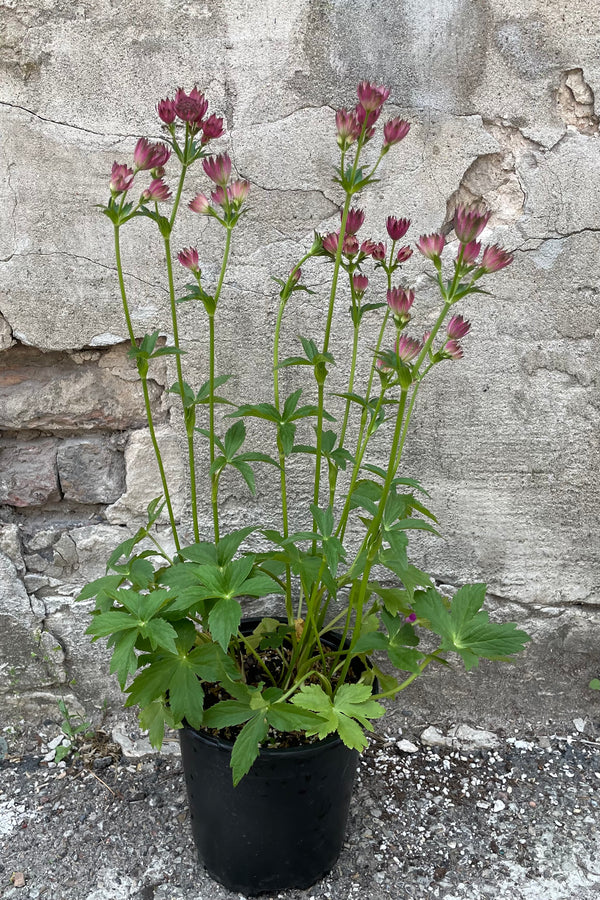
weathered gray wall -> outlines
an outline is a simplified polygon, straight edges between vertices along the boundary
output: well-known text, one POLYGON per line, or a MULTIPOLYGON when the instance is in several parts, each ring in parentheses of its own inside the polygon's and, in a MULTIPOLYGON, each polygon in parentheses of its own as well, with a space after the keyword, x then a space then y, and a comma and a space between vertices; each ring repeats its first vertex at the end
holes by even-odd
MULTIPOLYGON (((137 383, 128 360, 108 223, 94 206, 104 200, 112 160, 126 161, 139 134, 158 135, 155 100, 196 83, 226 120, 234 166, 252 183, 251 212, 239 232, 223 298, 232 325, 220 336, 219 369, 239 372, 235 385, 242 399, 268 399, 266 323, 273 324, 277 300, 270 274, 282 274, 310 243, 312 231, 332 229, 340 196, 330 177, 335 153, 333 109, 353 103, 356 82, 368 77, 391 86, 391 109, 414 123, 408 139, 384 160, 381 183, 362 197, 369 232, 382 238, 386 214, 405 215, 413 219, 412 238, 441 226, 455 199, 483 198, 494 212, 487 238, 515 251, 515 264, 487 282, 493 296, 470 299, 463 311, 474 323, 464 361, 440 368, 425 390, 405 468, 431 488, 447 541, 413 542, 417 559, 448 585, 485 578, 499 605, 527 620, 537 635, 562 651, 594 649, 599 628, 598 468, 600 269, 600 141, 593 97, 600 87, 600 6, 588 0, 549 4, 544 0, 271 0, 252 4, 244 0, 132 0, 117 5, 110 0, 8 0, 0 5, 1 114, 0 345, 0 690, 11 704, 40 713, 60 685, 75 679, 74 696, 89 707, 116 693, 101 664, 102 652, 82 637, 87 613, 72 600, 84 581, 101 574, 105 554, 136 527, 136 515, 158 491, 137 383)), ((123 248, 137 334, 164 326, 166 297, 159 248, 151 259, 142 227, 135 225, 123 248)), ((178 464, 182 440, 170 421, 166 371, 154 369, 153 398, 179 510, 184 510, 186 489, 178 464)), ((203 270, 214 275, 220 234, 189 213, 172 245, 203 241, 203 270)), ((265 486, 254 500, 231 481, 226 505, 231 525, 262 517, 270 496, 265 486)), ((192 384, 206 378, 206 336, 202 314, 186 309, 192 384)), ((316 333, 324 301, 315 295, 290 311, 286 351, 297 332, 316 333)), ((419 259, 407 267, 416 282, 425 326, 435 303, 419 259)), ((334 330, 333 351, 340 360, 348 345, 344 300, 334 330)), ((315 266, 306 278, 318 290, 326 269, 315 266)), ((196 175, 189 192, 205 186, 196 175)))

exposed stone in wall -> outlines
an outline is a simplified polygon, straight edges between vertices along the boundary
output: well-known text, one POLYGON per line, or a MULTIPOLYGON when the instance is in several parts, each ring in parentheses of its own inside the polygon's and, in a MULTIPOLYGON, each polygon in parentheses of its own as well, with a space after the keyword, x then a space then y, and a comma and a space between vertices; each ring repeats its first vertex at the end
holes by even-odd
POLYGON ((583 69, 575 68, 562 73, 559 87, 556 94, 557 105, 562 118, 567 125, 572 125, 583 134, 591 135, 599 133, 599 119, 595 112, 594 102, 595 102, 594 92, 585 79, 583 69))
MULTIPOLYGON (((127 346, 121 346, 84 353, 45 353, 35 348, 18 345, 5 350, 0 357, 0 430, 9 431, 39 430, 65 434, 81 431, 109 430, 116 431, 144 426, 146 421, 142 394, 135 367, 127 357, 127 346)), ((161 403, 162 386, 153 380, 149 380, 149 391, 157 421, 165 421, 167 412, 161 403)), ((151 374, 160 370, 157 366, 151 374)))

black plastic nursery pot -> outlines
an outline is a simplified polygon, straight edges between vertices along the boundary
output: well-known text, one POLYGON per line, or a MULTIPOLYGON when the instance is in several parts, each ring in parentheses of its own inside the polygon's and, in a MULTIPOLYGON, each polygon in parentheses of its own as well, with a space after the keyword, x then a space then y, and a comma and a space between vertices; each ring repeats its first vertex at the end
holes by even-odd
MULTIPOLYGON (((317 743, 291 748, 263 748, 249 771, 234 788, 230 764, 232 743, 185 726, 180 732, 182 760, 189 801, 192 831, 201 862, 212 877, 229 889, 249 895, 268 891, 308 888, 331 870, 341 852, 357 767, 358 752, 348 749, 335 735, 317 743)), ((249 624, 251 631, 258 620, 249 624)))

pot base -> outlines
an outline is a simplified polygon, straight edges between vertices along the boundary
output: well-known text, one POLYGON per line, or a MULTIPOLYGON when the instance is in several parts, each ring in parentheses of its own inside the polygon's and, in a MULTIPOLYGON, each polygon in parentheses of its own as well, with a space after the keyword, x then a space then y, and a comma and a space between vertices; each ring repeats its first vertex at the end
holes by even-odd
POLYGON ((201 861, 211 876, 230 890, 253 895, 267 891, 308 888, 331 870, 341 852, 358 759, 358 751, 350 750, 335 736, 315 744, 289 749, 263 749, 249 772, 234 789, 229 763, 232 745, 186 726, 180 732, 183 765, 189 799, 192 830, 201 861))

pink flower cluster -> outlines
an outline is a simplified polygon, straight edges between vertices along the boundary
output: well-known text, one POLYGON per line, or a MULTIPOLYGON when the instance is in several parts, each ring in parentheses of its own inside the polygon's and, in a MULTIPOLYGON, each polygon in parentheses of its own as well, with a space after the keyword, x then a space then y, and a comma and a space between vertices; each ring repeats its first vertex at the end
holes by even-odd
MULTIPOLYGON (((363 81, 358 86, 357 90, 358 102, 353 110, 339 109, 336 114, 337 143, 344 152, 363 135, 364 142, 370 140, 375 132, 375 126, 381 114, 383 106, 390 94, 390 90, 382 85, 378 86, 368 81, 363 81)), ((384 153, 391 146, 399 142, 407 135, 411 124, 399 118, 394 118, 384 124, 384 153)))
POLYGON ((232 163, 228 154, 221 154, 216 156, 204 158, 202 165, 205 173, 216 186, 209 199, 204 193, 198 193, 189 204, 190 210, 203 215, 210 214, 211 202, 225 210, 239 211, 248 196, 250 186, 247 180, 236 180, 230 181, 232 170, 232 163))
MULTIPOLYGON (((454 231, 460 243, 459 257, 457 261, 462 265, 468 267, 477 267, 477 274, 481 275, 496 272, 509 265, 513 260, 513 255, 496 245, 485 246, 480 262, 481 243, 477 239, 485 228, 491 215, 489 211, 480 209, 476 206, 461 204, 456 207, 454 218, 454 231)), ((431 260, 438 266, 446 241, 445 236, 441 233, 434 233, 427 235, 422 235, 417 242, 417 248, 423 256, 431 260)))
POLYGON ((191 134, 195 134, 202 130, 201 144, 205 144, 212 140, 220 137, 224 134, 223 119, 213 114, 207 117, 208 103, 203 95, 195 86, 188 95, 181 87, 177 90, 174 99, 167 98, 160 101, 157 105, 158 115, 165 125, 172 126, 178 119, 185 124, 191 134))

